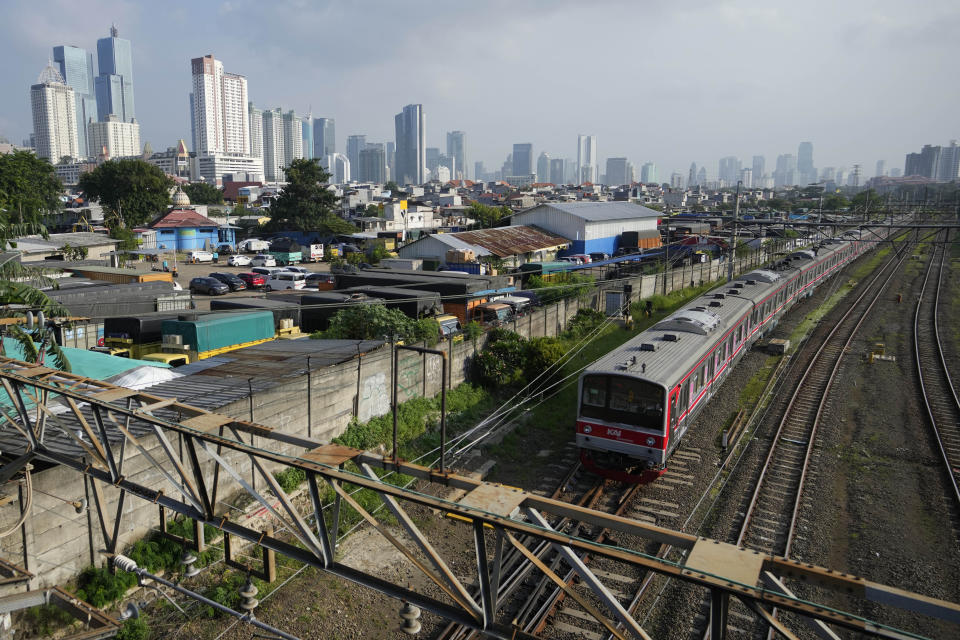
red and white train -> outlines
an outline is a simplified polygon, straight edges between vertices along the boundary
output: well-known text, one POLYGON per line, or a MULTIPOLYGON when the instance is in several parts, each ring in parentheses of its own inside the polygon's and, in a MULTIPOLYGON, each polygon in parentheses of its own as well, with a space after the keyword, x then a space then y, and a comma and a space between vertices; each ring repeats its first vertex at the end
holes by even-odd
POLYGON ((666 463, 701 410, 753 341, 764 335, 801 296, 811 295, 816 287, 880 238, 876 234, 862 241, 860 232, 849 232, 839 239, 824 240, 812 248, 796 251, 769 268, 753 271, 722 287, 710 291, 591 364, 580 374, 576 439, 584 466, 595 473, 624 482, 650 482, 665 471, 666 463))

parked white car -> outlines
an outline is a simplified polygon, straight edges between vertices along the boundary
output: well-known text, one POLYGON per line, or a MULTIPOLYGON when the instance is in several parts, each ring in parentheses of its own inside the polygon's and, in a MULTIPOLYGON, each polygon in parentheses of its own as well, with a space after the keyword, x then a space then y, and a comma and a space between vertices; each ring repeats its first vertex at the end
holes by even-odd
POLYGON ((272 267, 276 267, 277 265, 275 258, 271 255, 267 254, 257 254, 251 261, 251 266, 272 267))
POLYGON ((279 271, 271 274, 266 281, 265 288, 266 291, 283 290, 297 290, 305 288, 305 276, 301 273, 286 271, 279 271))
POLYGON ((237 254, 229 257, 227 262, 228 266, 247 266, 251 265, 252 259, 248 256, 237 254))
POLYGON ((291 266, 289 265, 282 268, 283 271, 305 274, 303 275, 308 275, 312 272, 308 269, 303 267, 295 266, 291 266))
POLYGON ((192 263, 199 263, 214 262, 214 253, 207 251, 202 251, 199 250, 188 253, 187 258, 187 262, 192 263))

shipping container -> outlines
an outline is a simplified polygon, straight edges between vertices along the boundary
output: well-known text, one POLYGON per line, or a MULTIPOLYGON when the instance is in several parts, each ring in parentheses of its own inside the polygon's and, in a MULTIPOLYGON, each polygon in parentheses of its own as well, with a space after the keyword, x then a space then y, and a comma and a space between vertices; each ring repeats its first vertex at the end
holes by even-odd
POLYGON ((192 314, 182 315, 177 319, 165 320, 162 325, 163 347, 164 352, 188 352, 192 361, 208 358, 232 350, 265 342, 275 338, 274 317, 271 311, 245 313, 212 313, 204 315, 192 314))

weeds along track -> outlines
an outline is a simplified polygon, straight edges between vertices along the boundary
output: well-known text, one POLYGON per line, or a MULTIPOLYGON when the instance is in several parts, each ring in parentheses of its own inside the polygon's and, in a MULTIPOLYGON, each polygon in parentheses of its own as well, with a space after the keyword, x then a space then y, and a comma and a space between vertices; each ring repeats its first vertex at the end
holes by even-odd
MULTIPOLYGON (((843 359, 860 328, 909 254, 908 247, 902 244, 873 276, 822 340, 803 368, 779 420, 745 508, 739 520, 735 542, 739 546, 778 556, 790 557, 801 502, 820 423, 830 404, 832 387, 843 359)), ((769 638, 772 631, 766 622, 759 619, 737 600, 730 603, 731 637, 769 638)), ((709 630, 697 630, 694 637, 710 638, 709 630)), ((809 348, 818 343, 808 343, 809 348)))
POLYGON ((939 313, 941 294, 945 287, 944 274, 949 246, 949 229, 940 233, 934 245, 933 254, 929 260, 914 316, 914 342, 915 362, 926 413, 933 431, 933 435, 948 476, 954 505, 960 509, 960 402, 945 358, 940 334, 939 313))

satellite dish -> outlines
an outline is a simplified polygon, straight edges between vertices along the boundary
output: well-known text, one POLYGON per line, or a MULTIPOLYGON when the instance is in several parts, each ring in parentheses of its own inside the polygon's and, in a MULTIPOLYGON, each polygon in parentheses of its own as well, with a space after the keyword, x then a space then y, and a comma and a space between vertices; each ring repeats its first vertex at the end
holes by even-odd
POLYGON ((33 330, 34 326, 34 314, 30 311, 26 311, 26 326, 28 330, 33 330))
POLYGON ((45 326, 45 319, 42 311, 40 311, 37 315, 37 320, 36 320, 38 327, 42 328, 43 327, 45 326))

